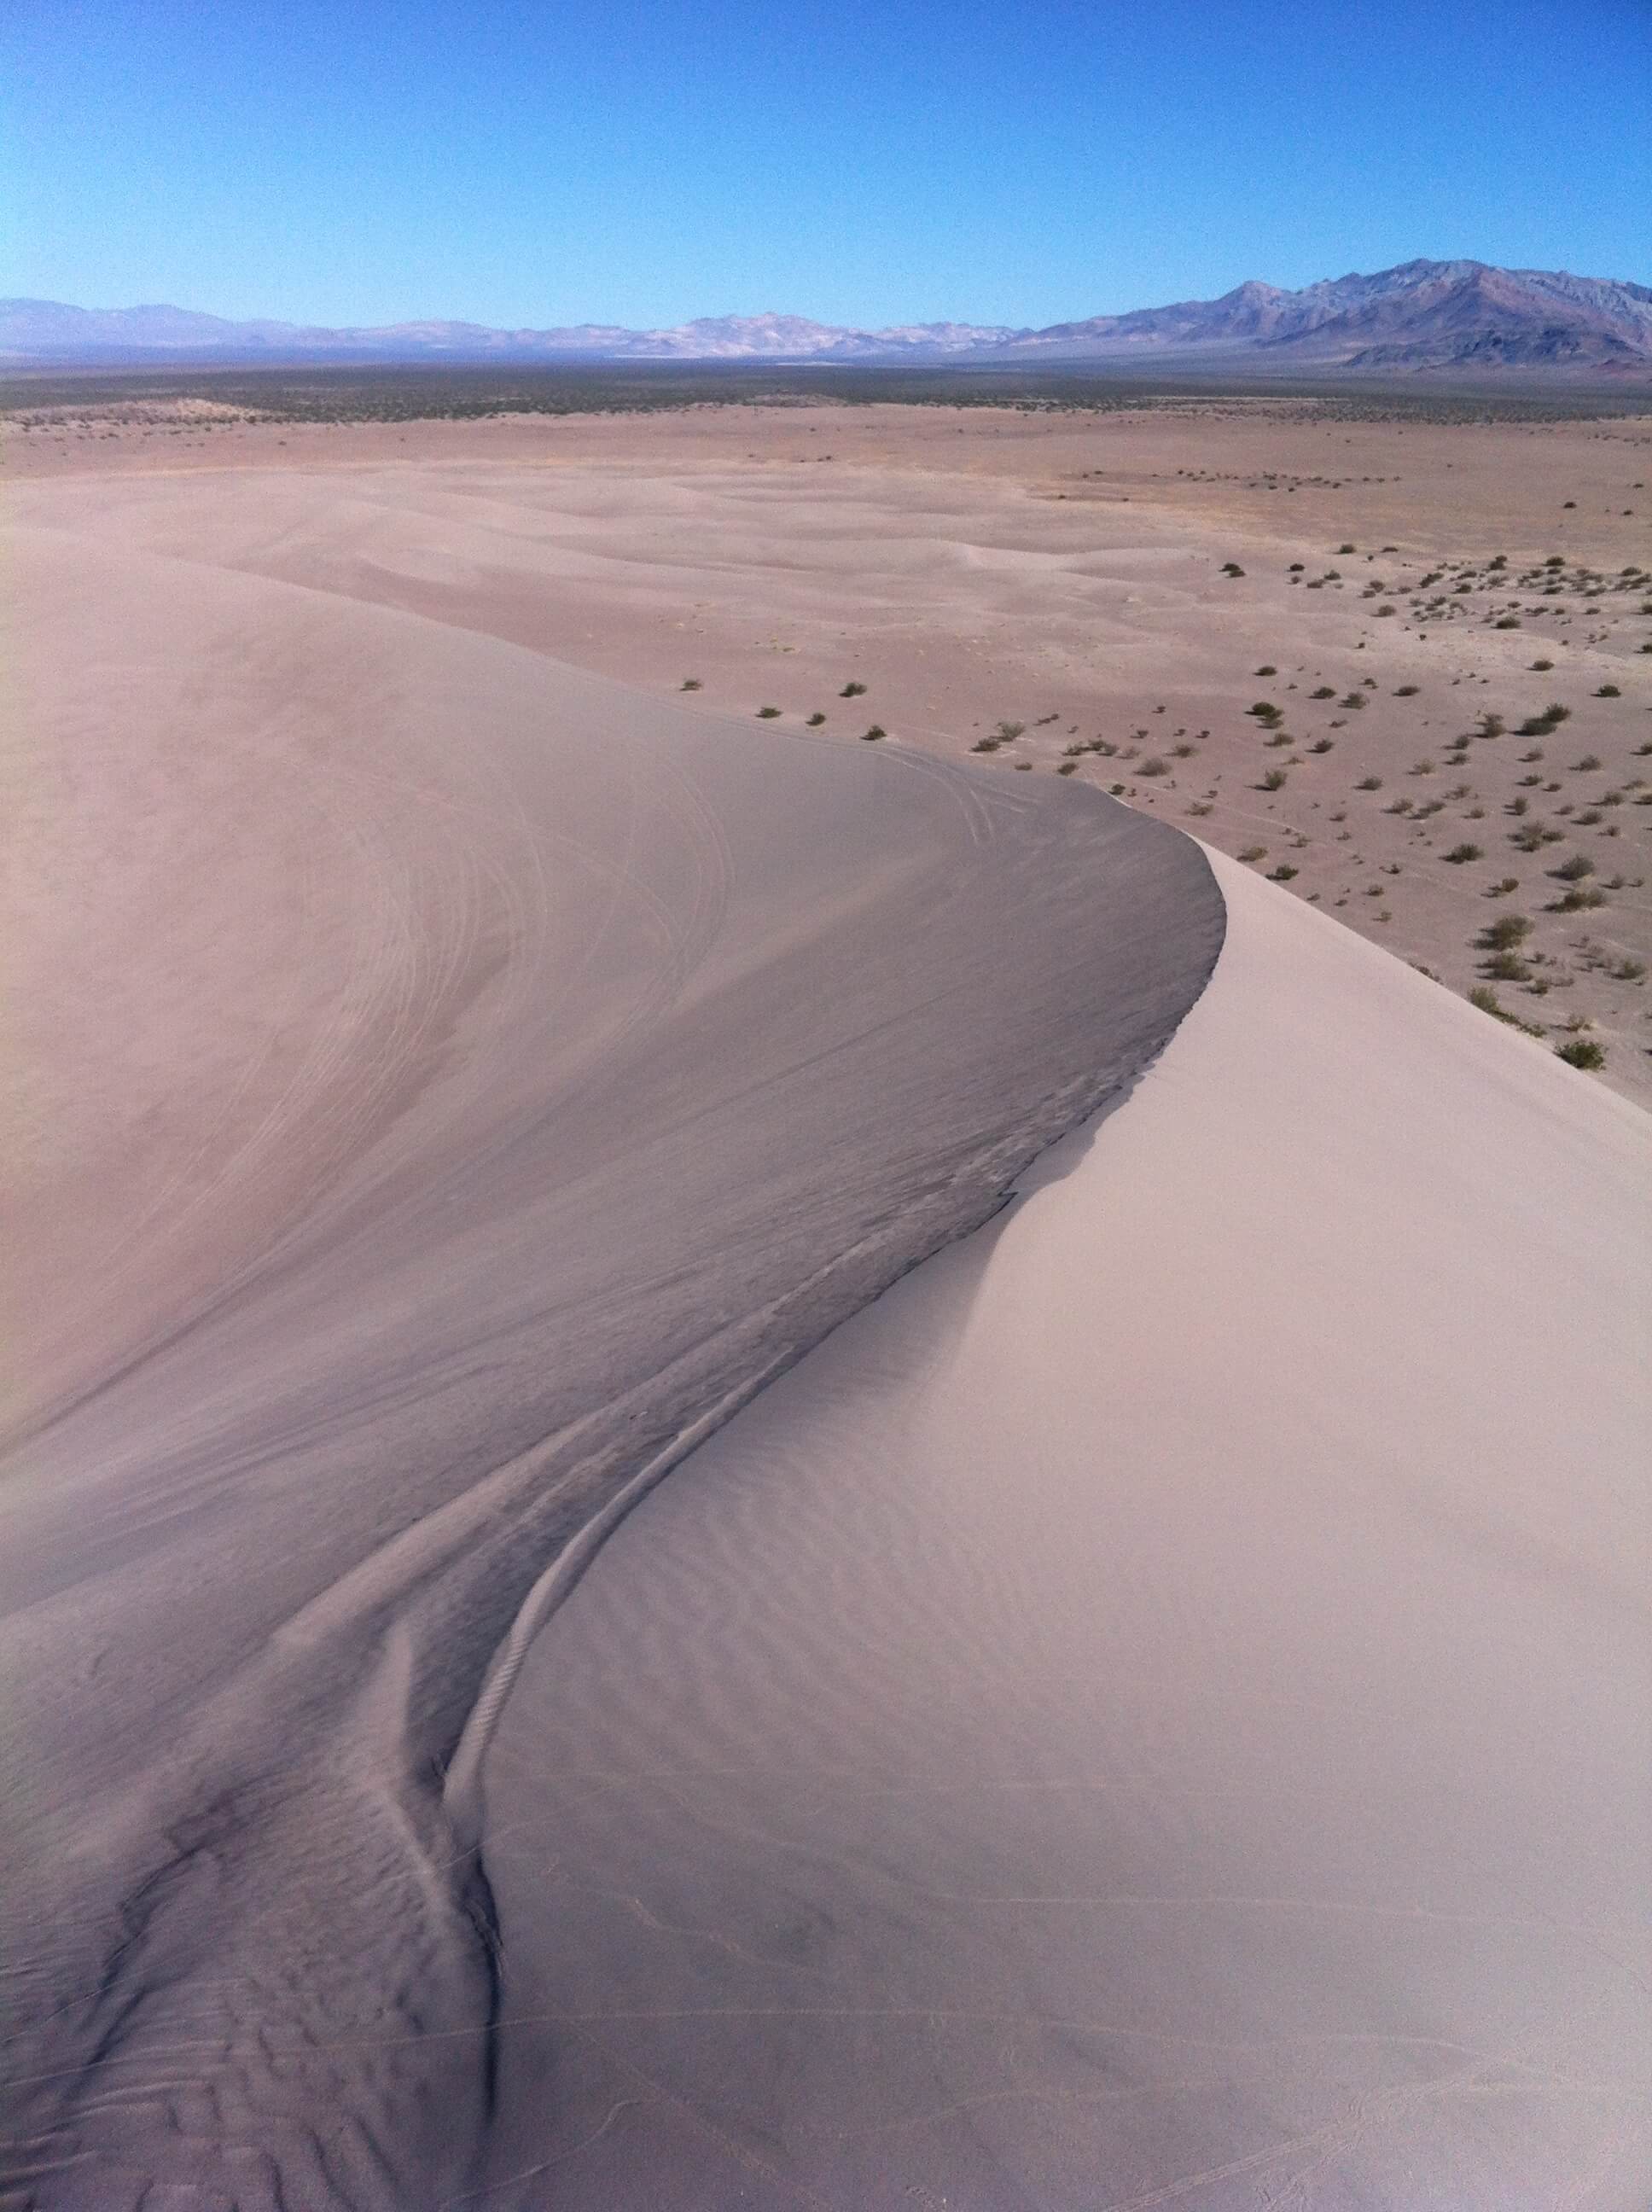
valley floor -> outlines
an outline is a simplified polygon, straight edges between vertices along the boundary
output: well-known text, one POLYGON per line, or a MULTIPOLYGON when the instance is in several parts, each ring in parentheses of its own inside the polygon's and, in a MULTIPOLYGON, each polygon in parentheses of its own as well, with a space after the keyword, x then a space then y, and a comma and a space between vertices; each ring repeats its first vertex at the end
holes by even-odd
POLYGON ((31 483, 95 471, 112 530, 158 495, 143 478, 247 471, 226 557, 296 575, 321 551, 339 588, 389 597, 632 682, 687 695, 697 706, 854 738, 871 727, 951 758, 987 745, 994 768, 1093 783, 1197 834, 1464 994, 1478 990, 1552 1046, 1598 1045, 1600 1083, 1652 1103, 1652 417, 1473 422, 1359 401, 1181 399, 1096 413, 932 406, 722 406, 636 416, 324 425, 121 412, 9 435, 4 452, 26 508, 31 483), (337 486, 325 548, 313 544, 316 476, 337 486), (1501 959, 1485 932, 1511 915, 1530 929, 1501 959))

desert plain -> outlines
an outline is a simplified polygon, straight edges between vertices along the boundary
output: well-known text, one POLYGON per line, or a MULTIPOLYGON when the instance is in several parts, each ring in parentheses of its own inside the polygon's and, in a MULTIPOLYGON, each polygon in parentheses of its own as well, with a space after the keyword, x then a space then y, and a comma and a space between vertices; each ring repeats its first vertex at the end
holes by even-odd
POLYGON ((3 2201, 27 2207, 783 2206, 1630 2210, 1649 2178, 1652 1670, 1646 1611, 1652 776, 1652 416, 1186 393, 1106 409, 783 404, 450 422, 301 422, 186 402, 35 409, 9 425, 8 1393, 0 1638, 14 1696, 5 1947, 14 2017, 3 2201))
MULTIPOLYGON (((1596 416, 1415 392, 1358 398, 1178 396, 1105 408, 784 404, 457 422, 256 422, 227 405, 100 407, 8 437, 13 477, 346 470, 356 503, 328 522, 330 576, 367 565, 367 590, 635 684, 690 693, 698 706, 858 736, 869 728, 951 757, 981 750, 1001 769, 1073 775, 1193 831, 1465 994, 1477 988, 1557 1045, 1581 1034, 1602 1047, 1606 1085, 1652 1101, 1652 921, 1644 808, 1652 802, 1652 417, 1613 407, 1596 416), (1532 923, 1503 978, 1483 934, 1510 912, 1532 923), (413 507, 388 560, 368 514, 413 507), (397 489, 405 466, 420 471, 416 501, 397 489)), ((299 560, 255 544, 237 557, 299 560)))

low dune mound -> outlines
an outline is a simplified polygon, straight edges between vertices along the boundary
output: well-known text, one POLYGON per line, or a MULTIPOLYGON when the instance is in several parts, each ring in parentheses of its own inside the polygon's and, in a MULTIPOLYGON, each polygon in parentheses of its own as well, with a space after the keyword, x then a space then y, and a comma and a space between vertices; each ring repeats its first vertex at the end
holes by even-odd
POLYGON ((169 549, 108 523, 87 490, 35 493, 12 549, 21 711, 6 923, 14 1085, 5 1103, 10 1344, 0 1547, 0 1657, 14 1693, 4 1936, 15 2022, 7 2175, 42 2207, 190 2202, 317 2207, 432 2204, 468 2184, 495 2092, 499 1954, 473 1781, 518 1649, 511 1628, 545 1571, 625 1485, 644 1481, 914 1263, 987 1218, 1031 1156, 1139 1077, 1199 994, 1221 943, 1223 902, 1196 848, 1100 797, 660 706, 508 642, 331 588, 319 566, 272 578, 216 563, 214 514, 257 494, 227 477, 177 481, 169 549))
POLYGON ((970 2207, 1198 2212, 1486 2212, 1639 2203, 1651 2168, 1647 1439, 1652 1123, 1373 948, 1223 861, 1230 927, 1210 988, 1126 1105, 1048 1156, 1020 1204, 895 1287, 744 1410, 633 1516, 531 1650, 484 1763, 489 1862, 509 1961, 491 2203, 590 2208, 970 2207))

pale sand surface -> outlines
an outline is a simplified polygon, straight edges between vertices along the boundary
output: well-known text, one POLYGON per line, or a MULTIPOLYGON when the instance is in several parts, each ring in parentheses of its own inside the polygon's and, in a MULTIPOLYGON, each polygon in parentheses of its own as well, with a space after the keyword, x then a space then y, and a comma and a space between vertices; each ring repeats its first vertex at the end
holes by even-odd
MULTIPOLYGON (((467 2183, 491 2104, 486 2030, 497 1978, 471 1777, 504 1678, 489 1669, 537 1577, 592 1513, 925 1254, 986 1218, 1024 1162, 1150 1060, 1201 988, 1221 939, 1222 902, 1192 845, 1099 797, 677 708, 428 611, 374 604, 369 566, 340 578, 327 546, 360 520, 337 486, 217 477, 144 485, 140 503, 87 478, 19 492, 7 555, 14 714, 8 750, 5 1446, 0 1503, 0 1664, 5 1670, 6 2202, 80 2212, 427 2206, 467 2183)), ((369 503, 387 600, 427 559, 415 500, 369 503)))
POLYGON ((1053 1152, 1012 1211, 892 1288, 738 1416, 631 1516, 534 1645, 485 1764, 489 1855, 507 1961, 495 2204, 963 2209, 966 2211, 1632 2212, 1652 2176, 1647 1869, 1652 1866, 1652 1680, 1647 1614, 1650 1126, 1642 1115, 1227 862, 1230 930, 1210 988, 1125 1106, 1053 1152))
POLYGON ((899 738, 957 757, 1007 720, 1024 729, 991 765, 1110 787, 1266 872, 1291 869, 1290 890, 1464 993, 1489 985, 1508 1012, 1561 1043, 1576 1022, 1606 1051, 1599 1081, 1652 1106, 1652 416, 1546 422, 1431 421, 1380 402, 1183 400, 1101 413, 889 405, 724 407, 638 416, 360 424, 99 422, 4 440, 20 503, 77 482, 122 534, 169 526, 191 551, 203 526, 235 562, 411 605, 665 692, 695 678, 701 706, 750 715, 767 703, 793 729, 813 713, 839 736, 878 723, 899 738), (1514 978, 1487 975, 1486 922, 1512 911, 1534 926, 1514 978), (1565 912, 1559 866, 1589 863, 1592 905, 1565 912), (1516 733, 1553 702, 1570 718, 1545 737, 1516 733), (1248 714, 1259 698, 1280 708, 1277 732, 1248 714), (175 493, 197 483, 215 523, 175 493), (216 489, 231 468, 257 489, 216 489))
MULTIPOLYGON (((1150 716, 1211 757, 1128 787, 1136 804, 1237 843, 1254 810, 1327 906, 1466 986, 1527 744, 1474 743, 1486 862, 1436 866, 1448 827, 1382 813, 1413 741, 1554 696, 1532 637, 1467 616, 1432 634, 1288 582, 1287 554, 1394 536, 1416 572, 1445 551, 1635 562, 1645 425, 1412 428, 1216 416, 1080 423, 801 411, 794 417, 244 434, 173 471, 125 443, 14 488, 20 714, 7 927, 9 1414, 0 1657, 21 1692, 6 1773, 16 2201, 65 2207, 446 2203, 489 2168, 501 2203, 1022 2206, 1623 2207, 1646 2196, 1643 1869, 1649 1850, 1644 1501, 1629 1488, 1647 1316, 1646 1121, 1606 1089, 1230 867, 1235 926, 1215 980, 1151 1073, 1025 1203, 850 1321, 646 1501, 534 1643, 507 1633, 574 1529, 921 1254, 983 1216, 1033 1150, 1150 1060, 1200 988, 1223 917, 1194 849, 1097 797, 1150 716), (1252 663, 1345 684, 1382 643, 1382 697, 1261 795, 1252 663), (957 763, 1005 714, 1034 772, 957 763), (1104 730, 1121 748, 1054 781, 1067 742, 1104 730), (1368 920, 1351 858, 1403 871, 1368 920), (940 757, 845 741, 874 719, 940 757), (786 438, 849 444, 807 477, 786 438), (500 1898, 505 1983, 492 1978, 487 1875, 500 1898)), ((1578 588, 1540 620, 1575 706, 1537 796, 1570 841, 1517 865, 1560 1003, 1598 1018, 1613 1084, 1643 1088, 1645 994, 1575 939, 1635 951, 1644 888, 1573 920, 1546 914, 1556 854, 1640 848, 1638 596, 1578 588), (1569 765, 1588 746, 1621 804, 1574 835, 1569 765)))

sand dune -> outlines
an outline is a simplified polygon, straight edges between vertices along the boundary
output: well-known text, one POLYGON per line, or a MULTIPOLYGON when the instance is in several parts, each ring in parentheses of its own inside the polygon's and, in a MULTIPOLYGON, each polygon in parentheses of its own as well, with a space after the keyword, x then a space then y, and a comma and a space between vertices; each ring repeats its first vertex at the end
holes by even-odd
MULTIPOLYGON (((1321 917, 1096 791, 673 706, 548 658, 632 565, 646 598, 675 556, 657 488, 586 544, 529 501, 388 471, 367 483, 304 471, 38 483, 15 500, 17 717, 8 879, 7 1399, 0 1502, 0 1660, 15 1690, 6 1770, 7 2202, 33 2208, 887 2207, 1630 2212, 1652 2170, 1645 1868, 1652 1857, 1652 1678, 1645 1612, 1649 1134, 1640 1112, 1321 917)), ((1023 548, 981 592, 1044 589, 1023 548)))
MULTIPOLYGON (((1203 984, 1221 939, 1222 902, 1195 848, 1096 795, 1012 785, 924 757, 665 708, 513 643, 334 588, 319 556, 253 575, 220 558, 263 495, 233 477, 150 490, 147 535, 86 483, 30 494, 10 550, 20 692, 9 899, 8 1331, 0 1653, 13 1692, 3 1935, 13 2018, 4 2174, 15 2202, 46 2206, 425 2206, 467 2185, 489 2116, 496 1958, 472 1784, 517 1611, 576 1530, 916 1261, 987 1217, 1025 1161, 1151 1060, 1203 984)), ((330 489, 318 487, 309 543, 324 544, 330 489)))
POLYGON ((1652 2171, 1647 1887, 1652 1827, 1645 1462, 1651 1129, 1643 1116, 1346 933, 1220 861, 1231 924, 1212 984, 1127 1104, 1050 1154, 1013 1210, 894 1287, 737 1417, 630 1518, 532 1648, 484 1766, 489 1859, 508 1966, 492 2203, 526 2206, 1126 2208, 1630 2211, 1652 2171))

